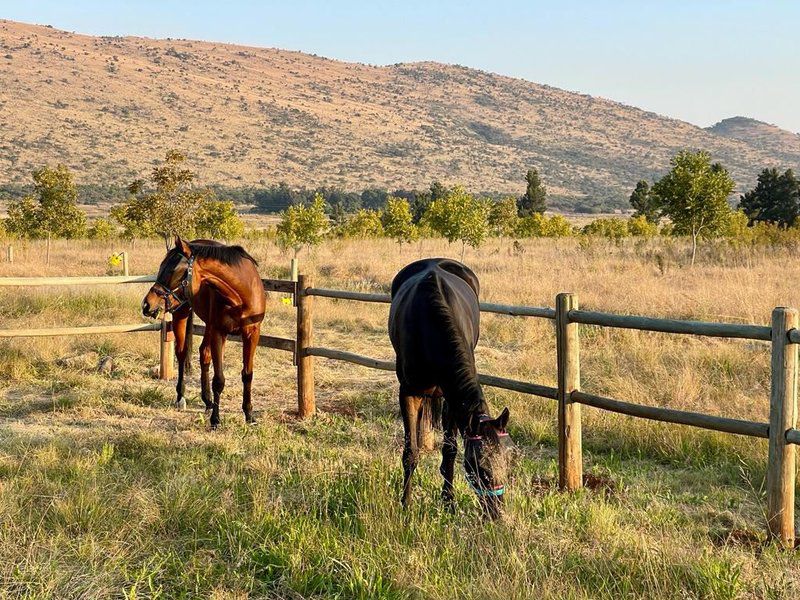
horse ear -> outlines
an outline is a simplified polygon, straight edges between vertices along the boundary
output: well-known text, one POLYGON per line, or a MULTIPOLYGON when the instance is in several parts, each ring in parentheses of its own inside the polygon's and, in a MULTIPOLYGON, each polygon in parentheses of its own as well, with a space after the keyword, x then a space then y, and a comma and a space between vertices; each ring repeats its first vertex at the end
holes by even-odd
POLYGON ((183 255, 187 257, 187 258, 191 256, 191 249, 188 243, 179 236, 176 236, 175 245, 183 255))
POLYGON ((503 411, 495 421, 496 421, 498 427, 501 431, 505 431, 509 420, 510 414, 508 407, 505 407, 503 411))

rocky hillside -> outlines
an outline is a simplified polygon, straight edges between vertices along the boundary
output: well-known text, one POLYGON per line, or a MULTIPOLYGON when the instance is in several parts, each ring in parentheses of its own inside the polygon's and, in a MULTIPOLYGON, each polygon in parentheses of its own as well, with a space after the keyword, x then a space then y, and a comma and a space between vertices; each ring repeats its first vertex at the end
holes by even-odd
POLYGON ((787 132, 768 130, 754 137, 709 130, 610 101, 464 67, 430 63, 401 64, 381 67, 340 62, 296 52, 197 41, 84 36, 47 27, 0 21, 0 183, 26 182, 32 169, 44 163, 66 162, 82 183, 124 184, 142 175, 173 146, 187 151, 204 182, 234 186, 272 184, 283 180, 293 185, 333 185, 356 190, 371 187, 425 187, 432 179, 463 183, 474 190, 522 193, 526 168, 537 165, 556 200, 565 208, 583 205, 622 205, 637 179, 653 177, 667 169, 669 157, 681 148, 705 148, 730 168, 740 187, 750 185, 764 166, 798 166, 798 152, 785 150, 787 132))
POLYGON ((732 139, 742 141, 755 148, 776 154, 785 162, 800 166, 800 134, 790 132, 770 124, 750 118, 738 116, 723 120, 711 127, 706 129, 712 133, 732 139))

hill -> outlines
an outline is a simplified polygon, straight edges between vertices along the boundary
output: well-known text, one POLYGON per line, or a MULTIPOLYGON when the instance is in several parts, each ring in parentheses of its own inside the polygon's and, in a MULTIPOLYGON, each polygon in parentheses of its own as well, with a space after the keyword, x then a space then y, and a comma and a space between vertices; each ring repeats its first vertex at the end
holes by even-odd
POLYGON ((636 181, 663 173, 671 156, 681 148, 705 148, 731 169, 739 187, 751 185, 758 171, 765 166, 797 166, 797 156, 767 135, 756 140, 731 137, 608 100, 459 66, 429 63, 376 66, 341 62, 297 52, 199 41, 85 36, 42 26, 0 21, 0 166, 6 183, 27 183, 32 169, 45 163, 63 162, 74 170, 79 182, 121 186, 145 174, 172 146, 187 150, 204 183, 232 186, 263 185, 285 181, 291 185, 333 185, 356 191, 368 187, 404 188, 425 187, 432 179, 463 183, 473 190, 522 193, 526 168, 537 165, 558 207, 622 206, 636 181))
POLYGON ((745 117, 738 116, 723 120, 708 128, 709 132, 728 138, 742 141, 753 147, 776 154, 787 163, 800 164, 800 134, 790 132, 768 123, 745 117))

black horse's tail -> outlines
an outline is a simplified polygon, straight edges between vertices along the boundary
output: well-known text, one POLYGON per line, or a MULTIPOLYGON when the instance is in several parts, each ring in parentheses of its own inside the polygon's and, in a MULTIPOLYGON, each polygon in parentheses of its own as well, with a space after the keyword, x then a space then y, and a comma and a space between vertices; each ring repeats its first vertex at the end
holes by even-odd
POLYGON ((431 420, 434 429, 441 430, 443 429, 443 396, 441 394, 433 396, 430 400, 431 404, 431 420))
POLYGON ((191 372, 192 368, 192 350, 194 334, 193 331, 193 321, 194 311, 190 308, 186 323, 185 350, 186 350, 183 363, 184 371, 187 374, 191 372))

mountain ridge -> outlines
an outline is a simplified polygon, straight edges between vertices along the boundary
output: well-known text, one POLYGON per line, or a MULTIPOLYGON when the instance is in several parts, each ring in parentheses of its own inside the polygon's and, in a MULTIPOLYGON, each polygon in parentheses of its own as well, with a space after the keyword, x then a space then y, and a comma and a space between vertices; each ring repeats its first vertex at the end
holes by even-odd
POLYGON ((125 184, 144 175, 172 146, 186 150, 203 183, 233 186, 266 185, 284 181, 294 186, 332 185, 355 191, 370 187, 424 188, 433 180, 463 184, 472 190, 519 194, 524 190, 524 173, 530 165, 538 167, 556 205, 566 208, 589 206, 621 207, 638 179, 651 179, 668 170, 669 158, 682 148, 704 148, 730 169, 739 190, 748 188, 763 167, 798 167, 800 156, 783 130, 760 129, 758 136, 723 134, 617 102, 463 66, 428 61, 380 66, 347 62, 288 50, 189 40, 80 35, 49 27, 0 20, 0 165, 8 183, 28 182, 31 169, 46 163, 65 162, 82 182, 125 184))

